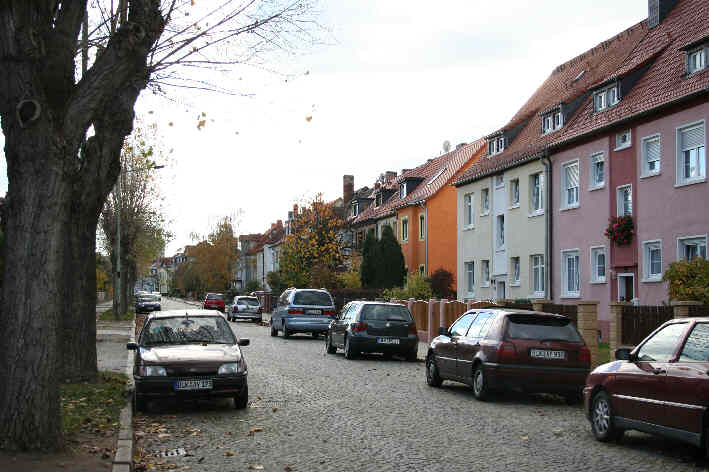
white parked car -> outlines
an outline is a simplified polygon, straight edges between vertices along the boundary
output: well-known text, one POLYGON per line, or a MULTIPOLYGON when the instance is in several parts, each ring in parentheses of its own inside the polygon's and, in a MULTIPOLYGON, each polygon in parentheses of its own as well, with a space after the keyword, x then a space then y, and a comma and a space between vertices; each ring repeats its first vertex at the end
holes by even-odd
POLYGON ((258 298, 253 296, 236 296, 231 304, 226 311, 226 316, 229 321, 235 321, 241 319, 250 320, 256 322, 262 322, 262 310, 258 298))

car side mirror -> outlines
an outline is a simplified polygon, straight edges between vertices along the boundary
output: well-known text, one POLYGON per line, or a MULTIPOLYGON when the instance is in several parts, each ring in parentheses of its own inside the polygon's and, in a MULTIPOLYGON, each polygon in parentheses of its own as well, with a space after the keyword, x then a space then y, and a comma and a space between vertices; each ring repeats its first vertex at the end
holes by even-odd
POLYGON ((631 349, 627 348, 620 348, 615 351, 615 356, 616 360, 623 360, 630 361, 632 360, 631 349))
POLYGON ((127 351, 128 350, 137 350, 138 348, 138 344, 134 342, 130 342, 126 344, 127 351))
POLYGON ((246 338, 243 338, 239 339, 237 344, 240 346, 248 346, 250 343, 250 339, 246 338))
POLYGON ((438 330, 438 335, 447 336, 449 336, 449 332, 447 328, 443 327, 439 327, 438 330))

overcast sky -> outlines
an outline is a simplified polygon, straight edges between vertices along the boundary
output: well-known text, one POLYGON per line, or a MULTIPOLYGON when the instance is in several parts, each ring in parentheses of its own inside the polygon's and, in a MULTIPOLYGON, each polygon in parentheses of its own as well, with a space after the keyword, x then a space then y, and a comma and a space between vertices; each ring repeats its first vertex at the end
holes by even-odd
MULTIPOLYGON (((355 187, 370 186, 382 171, 412 168, 441 153, 443 142, 469 142, 502 127, 549 75, 554 68, 647 17, 647 0, 540 1, 506 0, 487 2, 464 0, 427 1, 397 0, 321 0, 322 24, 331 30, 330 45, 321 46, 273 67, 292 76, 248 70, 238 71, 224 80, 245 95, 235 96, 172 93, 173 103, 142 93, 136 111, 145 121, 157 123, 162 133, 169 166, 158 172, 174 237, 165 254, 171 255, 189 242, 190 232, 207 233, 210 225, 222 215, 239 215, 238 233, 262 233, 277 219, 285 220, 292 205, 321 191, 327 201, 342 195, 342 175, 355 175, 355 187), (197 114, 207 114, 207 126, 197 130, 197 114)), ((7 189, 4 155, 0 162, 0 194, 7 189)), ((5 146, 0 132, 0 147, 5 146)))

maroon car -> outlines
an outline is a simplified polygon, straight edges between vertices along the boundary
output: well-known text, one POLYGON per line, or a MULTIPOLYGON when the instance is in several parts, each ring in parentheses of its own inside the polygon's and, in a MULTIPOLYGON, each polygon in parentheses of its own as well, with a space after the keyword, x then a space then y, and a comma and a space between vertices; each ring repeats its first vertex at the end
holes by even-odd
POLYGON ((224 313, 225 311, 225 298, 223 294, 219 293, 207 293, 207 294, 203 303, 203 309, 207 310, 211 309, 214 310, 218 310, 224 313))
POLYGON ((619 440, 625 430, 632 429, 669 437, 701 447, 709 445, 709 419, 707 415, 709 404, 709 318, 687 318, 667 321, 632 350, 623 348, 617 350, 615 354, 617 360, 600 366, 589 375, 584 390, 585 411, 595 437, 600 441, 619 440))
POLYGON ((426 380, 430 386, 440 386, 443 380, 453 380, 471 385, 476 398, 483 401, 495 390, 519 390, 527 392, 559 393, 565 396, 569 402, 579 401, 586 377, 590 369, 590 352, 571 320, 565 316, 521 310, 496 308, 471 310, 462 315, 449 329, 440 328, 438 337, 433 340, 427 356, 426 380))

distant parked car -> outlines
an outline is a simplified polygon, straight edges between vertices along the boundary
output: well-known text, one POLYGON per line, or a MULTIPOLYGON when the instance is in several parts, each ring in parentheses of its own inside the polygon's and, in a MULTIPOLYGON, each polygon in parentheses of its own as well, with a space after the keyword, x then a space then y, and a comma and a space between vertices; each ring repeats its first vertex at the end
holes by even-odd
POLYGON ((344 306, 337 319, 331 322, 326 337, 326 351, 331 354, 336 353, 337 348, 343 348, 346 359, 351 359, 363 352, 381 353, 386 356, 397 354, 404 356, 408 361, 416 361, 417 355, 419 338, 418 338, 416 325, 407 307, 399 304, 361 301, 354 301, 344 306))
POLYGON ((155 311, 161 311, 161 301, 155 296, 151 294, 146 293, 136 296, 135 309, 135 313, 149 313, 155 311))
POLYGON ((235 409, 247 408, 248 398, 247 365, 240 347, 249 345, 249 339, 238 339, 222 315, 202 310, 174 310, 150 315, 140 333, 137 343, 127 343, 127 349, 135 351, 135 364, 133 374, 135 384, 133 402, 136 411, 145 411, 148 401, 163 398, 175 398, 179 399, 233 397, 235 409))
POLYGON ((654 331, 632 350, 625 348, 618 349, 615 354, 617 360, 597 367, 588 377, 584 391, 585 410, 595 437, 600 441, 619 440, 626 430, 633 429, 672 438, 704 448, 709 456, 709 417, 707 413, 709 406, 709 318, 687 318, 668 321, 654 331))
POLYGON ((162 297, 162 296, 161 292, 155 291, 154 291, 150 293, 156 297, 160 302, 162 297))
POLYGON ((225 298, 223 294, 219 293, 207 293, 207 294, 203 303, 203 309, 208 310, 218 310, 224 313, 225 311, 225 298))
POLYGON ((530 311, 494 308, 490 309, 474 309, 465 313, 448 328, 440 328, 438 337, 433 340, 427 356, 426 380, 430 386, 440 386, 445 379, 472 385, 475 398, 485 401, 496 390, 517 390, 540 393, 556 393, 564 395, 569 403, 580 400, 583 387, 590 368, 590 351, 571 320, 565 316, 530 311))
POLYGON ((236 296, 233 301, 227 312, 227 319, 230 321, 235 321, 241 319, 250 320, 256 322, 262 322, 262 309, 257 297, 245 296, 236 296))
POLYGON ((270 336, 276 336, 281 330, 285 339, 294 333, 310 333, 315 337, 327 331, 330 323, 334 319, 337 312, 332 297, 326 289, 307 289, 289 288, 284 291, 279 298, 277 306, 273 313, 270 324, 270 336))

